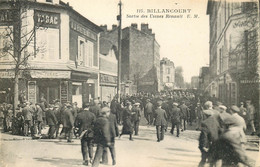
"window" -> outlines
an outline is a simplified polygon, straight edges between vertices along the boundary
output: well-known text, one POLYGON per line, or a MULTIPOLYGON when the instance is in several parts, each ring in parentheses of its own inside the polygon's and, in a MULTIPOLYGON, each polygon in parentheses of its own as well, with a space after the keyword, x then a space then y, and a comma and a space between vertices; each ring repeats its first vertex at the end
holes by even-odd
POLYGON ((54 1, 52 0, 46 0, 46 2, 48 2, 52 3, 54 1))
POLYGON ((94 46, 93 42, 89 41, 87 43, 87 53, 86 58, 87 56, 87 63, 86 61, 87 65, 87 66, 92 67, 93 66, 93 62, 94 50, 94 46))
POLYGON ((167 81, 169 84, 170 80, 170 77, 168 75, 167 77, 167 81))
POLYGON ((170 68, 167 68, 167 74, 170 74, 170 68))
POLYGON ((50 61, 57 60, 60 58, 59 55, 59 30, 57 29, 47 28, 49 29, 42 28, 38 28, 40 29, 36 30, 36 58, 34 59, 39 60, 50 61))
POLYGON ((12 50, 12 45, 11 40, 9 36, 6 35, 12 30, 9 30, 10 26, 9 28, 7 27, 2 27, 4 28, 0 28, 0 61, 8 61, 10 60, 10 56, 9 53, 13 54, 12 53, 13 49, 12 50))
POLYGON ((81 37, 78 37, 78 53, 76 57, 77 66, 78 65, 82 65, 83 64, 83 60, 85 56, 85 39, 81 37))

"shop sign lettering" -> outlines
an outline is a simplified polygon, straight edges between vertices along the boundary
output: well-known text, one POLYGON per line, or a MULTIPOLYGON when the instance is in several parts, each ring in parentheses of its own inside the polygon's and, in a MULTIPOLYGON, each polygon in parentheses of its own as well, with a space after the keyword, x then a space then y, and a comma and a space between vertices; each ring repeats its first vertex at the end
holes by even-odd
POLYGON ((47 12, 35 10, 34 15, 34 19, 36 26, 41 27, 58 28, 59 28, 60 24, 60 14, 58 13, 47 12))
POLYGON ((14 21, 14 17, 16 13, 16 10, 0 10, 0 23, 9 23, 14 21))
POLYGON ((233 28, 238 28, 247 27, 251 28, 255 26, 257 22, 257 18, 255 17, 251 18, 253 17, 249 18, 245 19, 247 20, 241 20, 237 21, 233 24, 233 28))
POLYGON ((108 75, 104 74, 100 74, 100 82, 103 83, 110 83, 117 84, 117 77, 115 76, 108 75))
POLYGON ((260 83, 260 80, 258 79, 254 79, 256 80, 241 80, 240 83, 245 84, 258 83, 260 83))
POLYGON ((70 77, 70 71, 44 71, 36 70, 32 70, 30 73, 32 78, 57 78, 61 79, 61 78, 65 79, 69 79, 70 77))
POLYGON ((80 33, 83 35, 84 35, 90 38, 95 40, 97 39, 97 35, 92 32, 88 29, 82 25, 78 23, 77 23, 74 21, 70 21, 70 27, 71 29, 80 33))

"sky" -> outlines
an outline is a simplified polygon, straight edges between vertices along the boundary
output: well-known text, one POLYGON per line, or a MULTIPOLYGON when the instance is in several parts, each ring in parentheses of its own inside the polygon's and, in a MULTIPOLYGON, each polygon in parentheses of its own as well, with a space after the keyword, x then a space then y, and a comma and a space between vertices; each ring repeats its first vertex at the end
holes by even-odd
MULTIPOLYGON (((166 57, 174 62, 175 67, 182 66, 183 70, 183 75, 186 82, 190 82, 192 76, 198 76, 200 67, 204 66, 208 66, 209 62, 209 18, 206 14, 207 0, 129 0, 122 0, 122 28, 129 26, 133 23, 137 23, 140 30, 141 26, 141 23, 149 24, 149 28, 155 33, 155 37, 160 46, 160 58, 166 57), (166 15, 171 15, 172 18, 167 18, 166 15), (148 16, 145 18, 141 17, 143 16, 148 16), (178 16, 183 18, 175 18, 178 16)), ((107 25, 109 30, 112 28, 112 24, 118 24, 116 17, 119 13, 118 0, 62 0, 65 2, 69 2, 69 4, 74 9, 94 23, 98 25, 107 25)))

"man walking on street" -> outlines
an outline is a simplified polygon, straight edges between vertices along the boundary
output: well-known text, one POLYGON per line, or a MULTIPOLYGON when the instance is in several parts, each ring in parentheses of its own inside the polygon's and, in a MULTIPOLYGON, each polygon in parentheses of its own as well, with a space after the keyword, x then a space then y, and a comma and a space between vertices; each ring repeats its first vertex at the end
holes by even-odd
POLYGON ((98 167, 100 162, 100 160, 102 156, 104 148, 109 146, 111 145, 110 141, 111 139, 109 126, 109 121, 107 117, 108 117, 109 113, 107 109, 108 108, 103 108, 100 113, 100 116, 98 117, 94 126, 94 134, 95 142, 97 145, 97 147, 94 159, 92 166, 93 167, 98 167))
POLYGON ((63 124, 65 136, 67 138, 67 142, 72 142, 72 132, 74 124, 74 119, 72 118, 74 118, 72 114, 72 107, 70 103, 68 102, 66 105, 67 108, 65 110, 63 114, 63 124))
POLYGON ((172 126, 170 133, 173 134, 174 134, 174 129, 176 125, 177 131, 177 137, 179 137, 179 132, 181 120, 181 112, 179 108, 177 107, 178 105, 178 103, 173 103, 173 107, 170 111, 171 120, 172 126))
POLYGON ((162 101, 159 100, 157 103, 157 107, 158 106, 156 110, 155 109, 155 114, 154 119, 155 117, 155 123, 157 134, 157 142, 159 142, 164 139, 164 135, 165 129, 167 122, 167 114, 165 110, 161 109, 162 101))
POLYGON ((135 103, 133 108, 132 109, 133 117, 132 115, 134 129, 135 133, 135 135, 138 135, 139 129, 139 124, 141 116, 141 111, 140 106, 139 108, 140 103, 135 103))
POLYGON ((87 165, 90 163, 88 162, 92 163, 93 153, 93 142, 94 132, 93 130, 96 119, 95 115, 89 111, 89 103, 88 103, 86 104, 85 104, 83 112, 79 113, 75 121, 75 127, 78 127, 81 141, 81 148, 83 159, 83 165, 87 165), (88 155, 90 159, 91 160, 89 162, 88 160, 88 155))
POLYGON ((33 111, 31 107, 30 106, 30 102, 26 102, 26 106, 24 107, 22 111, 24 119, 24 136, 28 136, 29 134, 29 128, 31 132, 31 134, 33 134, 32 131, 33 133, 32 122, 32 115, 33 111))
MULTIPOLYGON (((109 111, 109 108, 105 109, 105 108, 102 110, 108 110, 106 111, 110 113, 108 117, 108 118, 110 125, 110 133, 111 141, 111 145, 109 146, 108 147, 110 151, 112 159, 112 165, 116 165, 116 161, 115 144, 115 136, 116 138, 119 134, 118 126, 116 118, 116 116, 109 111)), ((108 163, 107 148, 106 146, 103 151, 102 160, 102 164, 106 164, 108 163)))

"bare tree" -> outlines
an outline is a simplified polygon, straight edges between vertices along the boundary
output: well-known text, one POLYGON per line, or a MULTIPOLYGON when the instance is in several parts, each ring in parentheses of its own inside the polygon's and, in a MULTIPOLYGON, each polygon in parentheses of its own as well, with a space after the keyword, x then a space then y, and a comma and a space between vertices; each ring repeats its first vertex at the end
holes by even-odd
POLYGON ((6 3, 9 7, 12 12, 12 21, 2 28, 0 35, 3 40, 3 46, 0 51, 1 54, 0 57, 1 58, 9 57, 11 63, 10 67, 14 74, 14 80, 13 78, 14 88, 14 96, 13 103, 15 109, 19 102, 19 78, 29 77, 28 73, 30 69, 30 66, 28 62, 29 57, 34 56, 38 49, 36 49, 34 44, 35 30, 35 26, 31 26, 27 23, 26 19, 30 17, 27 12, 29 8, 28 1, 24 0, 17 0, 15 1, 11 1, 6 3), (30 45, 33 49, 32 50, 28 49, 30 45))

